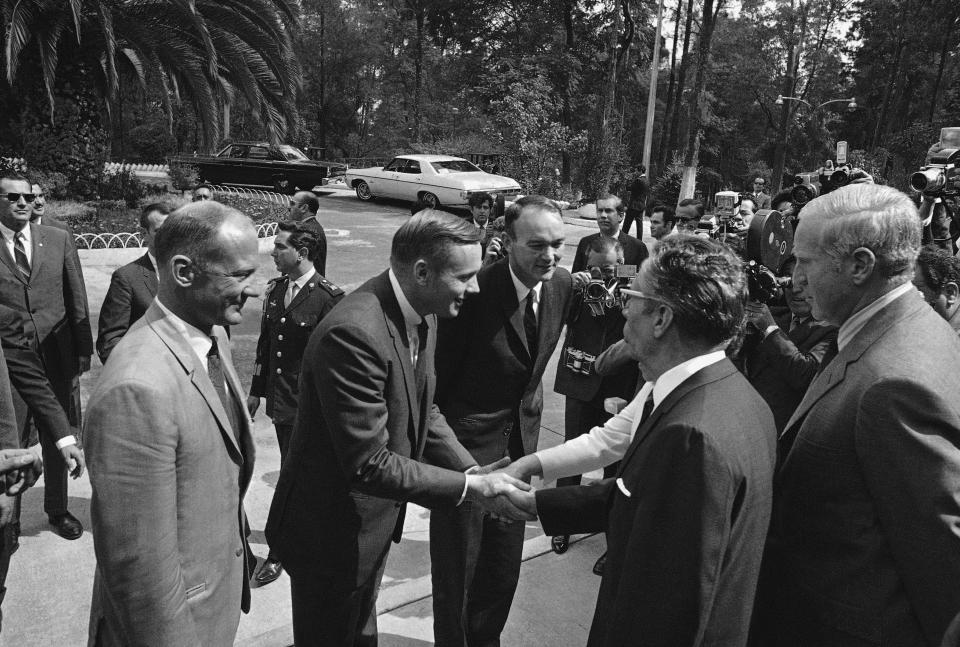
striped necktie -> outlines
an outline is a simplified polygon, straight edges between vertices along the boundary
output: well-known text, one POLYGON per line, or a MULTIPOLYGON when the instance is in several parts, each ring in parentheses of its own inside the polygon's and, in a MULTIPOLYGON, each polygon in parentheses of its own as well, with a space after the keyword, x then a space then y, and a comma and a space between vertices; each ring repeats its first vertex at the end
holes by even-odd
POLYGON ((23 242, 23 232, 16 232, 14 236, 14 247, 15 261, 18 269, 25 279, 29 280, 31 273, 30 265, 23 242))

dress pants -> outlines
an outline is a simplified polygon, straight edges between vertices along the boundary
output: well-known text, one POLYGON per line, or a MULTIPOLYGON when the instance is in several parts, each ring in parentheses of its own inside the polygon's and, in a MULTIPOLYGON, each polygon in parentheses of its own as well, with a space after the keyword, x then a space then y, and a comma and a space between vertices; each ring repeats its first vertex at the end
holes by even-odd
MULTIPOLYGON (((17 543, 17 539, 13 522, 0 529, 0 608, 6 592, 5 581, 9 567, 11 558, 17 543)), ((2 608, 0 609, 0 632, 2 632, 2 608)))
POLYGON ((320 578, 290 573, 294 640, 296 647, 377 647, 378 639, 376 612, 376 602, 389 548, 390 543, 385 548, 370 579, 357 589, 345 590, 338 584, 331 584, 320 578))
POLYGON ((639 210, 627 209, 621 225, 621 230, 625 233, 629 235, 631 226, 635 220, 637 225, 637 232, 635 237, 642 240, 643 232, 643 222, 644 210, 639 210))
MULTIPOLYGON (((594 427, 602 425, 612 416, 601 407, 591 402, 586 402, 567 396, 565 400, 565 442, 587 433, 594 427)), ((581 481, 581 474, 557 479, 556 487, 560 487, 572 485, 579 485, 581 481)), ((604 468, 604 477, 609 478, 616 475, 619 463, 614 463, 604 468)))
POLYGON ((437 647, 487 647, 500 645, 500 635, 505 625, 516 589, 521 565, 525 523, 502 521, 495 519, 470 502, 466 501, 455 509, 431 511, 429 538, 431 557, 435 643, 437 647))
MULTIPOLYGON (((281 469, 285 462, 293 429, 293 424, 279 424, 275 422, 274 425, 277 437, 281 455, 281 469)), ((268 559, 279 561, 279 559, 270 548, 268 555, 268 559)))

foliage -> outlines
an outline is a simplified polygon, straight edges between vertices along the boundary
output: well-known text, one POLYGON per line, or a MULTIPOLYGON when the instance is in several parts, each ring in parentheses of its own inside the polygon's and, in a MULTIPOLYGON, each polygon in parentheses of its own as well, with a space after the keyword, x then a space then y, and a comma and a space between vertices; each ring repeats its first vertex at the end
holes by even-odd
POLYGON ((236 209, 248 216, 257 224, 282 221, 289 217, 289 211, 287 205, 282 205, 251 196, 245 196, 228 193, 217 193, 215 199, 220 202, 236 209))
POLYGON ((0 157, 0 173, 11 173, 23 175, 27 174, 27 167, 24 161, 20 158, 6 157, 0 157))
POLYGON ((47 202, 51 199, 56 200, 62 200, 68 197, 69 193, 69 179, 62 173, 54 171, 47 172, 30 170, 27 174, 32 183, 36 183, 43 189, 47 202))
POLYGON ((147 188, 131 170, 124 169, 110 173, 104 173, 101 180, 98 193, 102 200, 122 200, 128 208, 135 208, 138 204, 147 194, 147 188))
POLYGON ((199 170, 196 166, 180 163, 170 164, 168 174, 172 187, 179 191, 186 191, 191 190, 196 187, 199 182, 199 170))

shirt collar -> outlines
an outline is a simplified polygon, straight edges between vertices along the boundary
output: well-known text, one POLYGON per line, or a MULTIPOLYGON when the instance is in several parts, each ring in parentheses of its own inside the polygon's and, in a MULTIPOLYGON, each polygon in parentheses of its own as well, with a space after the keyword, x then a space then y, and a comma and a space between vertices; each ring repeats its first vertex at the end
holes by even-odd
POLYGON ((157 297, 155 301, 163 313, 165 318, 184 339, 188 343, 202 363, 206 366, 207 356, 213 344, 211 337, 194 326, 188 323, 168 309, 157 297))
POLYGON ((159 268, 157 260, 153 254, 147 251, 147 255, 150 262, 159 279, 159 268))
POLYGON ((298 290, 300 290, 313 278, 316 273, 315 268, 311 266, 306 272, 297 279, 292 282, 298 286, 298 290))
MULTIPOLYGON (((16 233, 18 233, 0 223, 0 231, 5 239, 12 242, 16 233)), ((31 239, 31 228, 29 222, 21 231, 23 235, 24 245, 30 243, 31 239)))
POLYGON ((508 261, 508 266, 510 275, 517 295, 518 303, 521 304, 526 300, 531 290, 535 293, 535 302, 539 304, 541 297, 541 293, 543 282, 539 282, 532 288, 528 288, 516 275, 508 261))
POLYGON ((417 327, 421 323, 423 319, 414 309, 406 297, 392 268, 388 272, 389 278, 392 288, 400 307, 405 323, 406 327, 417 327))
POLYGON ((839 329, 837 343, 838 351, 842 351, 850 342, 865 326, 875 314, 901 296, 916 288, 908 281, 886 293, 872 302, 861 310, 855 313, 842 324, 839 329))
POLYGON ((719 350, 692 358, 670 369, 661 375, 652 388, 653 393, 654 407, 659 406, 668 395, 689 378, 704 368, 722 360, 726 357, 725 351, 719 350))

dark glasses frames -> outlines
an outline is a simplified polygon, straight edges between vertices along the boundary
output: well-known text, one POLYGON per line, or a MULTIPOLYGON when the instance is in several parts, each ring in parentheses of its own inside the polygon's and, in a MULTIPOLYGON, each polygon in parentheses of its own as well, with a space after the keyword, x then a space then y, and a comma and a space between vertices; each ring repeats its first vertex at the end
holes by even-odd
POLYGON ((31 193, 8 193, 4 196, 9 202, 14 203, 18 202, 22 198, 28 203, 33 202, 37 196, 31 193))

